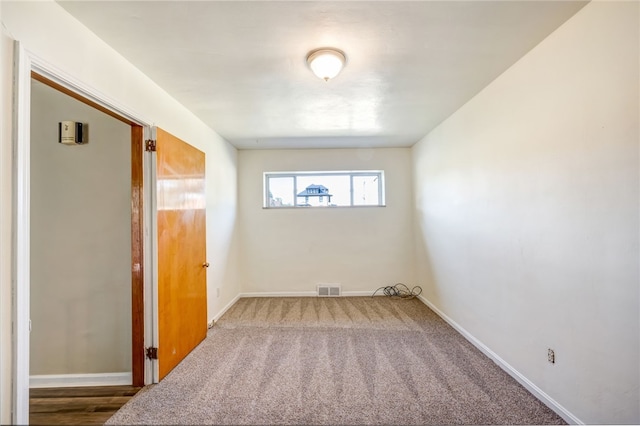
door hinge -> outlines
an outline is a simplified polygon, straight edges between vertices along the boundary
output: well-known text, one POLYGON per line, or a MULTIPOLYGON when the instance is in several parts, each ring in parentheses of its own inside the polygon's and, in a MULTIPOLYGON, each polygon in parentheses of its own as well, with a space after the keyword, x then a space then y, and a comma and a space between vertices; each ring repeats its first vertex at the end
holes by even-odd
POLYGON ((158 358, 158 348, 156 347, 150 347, 146 348, 146 354, 147 358, 157 360, 158 358))
POLYGON ((145 141, 145 151, 150 152, 155 152, 156 150, 156 141, 151 139, 145 141))

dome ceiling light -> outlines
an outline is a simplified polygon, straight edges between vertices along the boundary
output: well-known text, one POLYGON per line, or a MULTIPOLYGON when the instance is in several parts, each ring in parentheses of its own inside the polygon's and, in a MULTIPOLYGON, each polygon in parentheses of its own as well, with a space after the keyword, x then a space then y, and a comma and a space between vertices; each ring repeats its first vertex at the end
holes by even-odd
POLYGON ((326 81, 337 76, 343 68, 346 61, 346 58, 343 52, 337 49, 331 48, 322 48, 310 52, 307 57, 307 62, 310 68, 316 76, 326 81))

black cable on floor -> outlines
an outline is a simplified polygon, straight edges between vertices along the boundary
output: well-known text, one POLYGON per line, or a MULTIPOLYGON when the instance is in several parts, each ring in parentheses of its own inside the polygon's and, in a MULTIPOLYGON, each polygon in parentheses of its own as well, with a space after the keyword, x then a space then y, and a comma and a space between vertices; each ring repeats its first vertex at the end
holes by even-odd
POLYGON ((385 296, 400 298, 405 299, 411 299, 416 297, 421 294, 423 288, 416 286, 410 289, 403 283, 398 283, 391 286, 384 286, 377 289, 372 295, 372 297, 375 296, 378 291, 382 290, 385 296))

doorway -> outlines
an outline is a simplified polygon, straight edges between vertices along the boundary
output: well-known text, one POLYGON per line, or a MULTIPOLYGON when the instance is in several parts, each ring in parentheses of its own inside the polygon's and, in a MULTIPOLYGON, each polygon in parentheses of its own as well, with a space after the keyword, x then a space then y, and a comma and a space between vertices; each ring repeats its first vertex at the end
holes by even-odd
POLYGON ((142 215, 143 165, 143 130, 141 126, 112 112, 33 71, 31 87, 30 195, 31 199, 30 276, 31 287, 30 306, 32 325, 30 350, 31 380, 38 387, 112 385, 144 386, 143 225, 142 215), (67 120, 82 122, 84 126, 84 143, 66 145, 58 142, 58 123, 67 120))
POLYGON ((129 126, 32 78, 31 93, 30 257, 31 295, 30 375, 32 388, 35 384, 39 387, 82 385, 84 380, 101 381, 114 381, 118 384, 131 384, 131 296, 130 168, 129 126), (58 142, 58 123, 68 120, 84 123, 83 142, 71 145, 58 142))
POLYGON ((144 269, 151 261, 143 255, 143 243, 147 244, 143 227, 143 218, 148 212, 143 209, 143 200, 147 198, 143 191, 143 139, 149 124, 118 104, 105 99, 102 94, 52 67, 24 49, 19 42, 14 42, 15 77, 14 82, 14 188, 14 236, 12 249, 15 254, 13 277, 13 321, 12 424, 27 424, 29 417, 30 307, 30 220, 31 213, 30 200, 30 154, 31 80, 35 79, 123 122, 130 126, 131 154, 131 343, 131 372, 133 385, 145 385, 145 372, 150 364, 145 362, 144 356, 146 309, 142 296, 145 288, 144 269))

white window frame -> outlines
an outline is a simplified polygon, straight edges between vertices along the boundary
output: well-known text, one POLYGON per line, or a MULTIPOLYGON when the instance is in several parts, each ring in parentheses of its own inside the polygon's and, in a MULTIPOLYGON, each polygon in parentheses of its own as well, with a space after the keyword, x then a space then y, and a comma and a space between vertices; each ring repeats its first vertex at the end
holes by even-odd
POLYGON ((350 205, 334 206, 313 206, 313 208, 355 208, 378 207, 385 207, 385 183, 383 170, 360 170, 356 171, 308 171, 286 172, 263 172, 263 209, 270 209, 311 208, 308 206, 299 206, 297 197, 298 189, 297 178, 304 176, 349 176, 350 186, 350 205), (378 204, 362 205, 354 205, 354 195, 353 184, 354 178, 360 176, 374 176, 378 178, 378 204), (269 200, 270 187, 269 181, 273 178, 293 178, 293 206, 269 206, 269 200))

